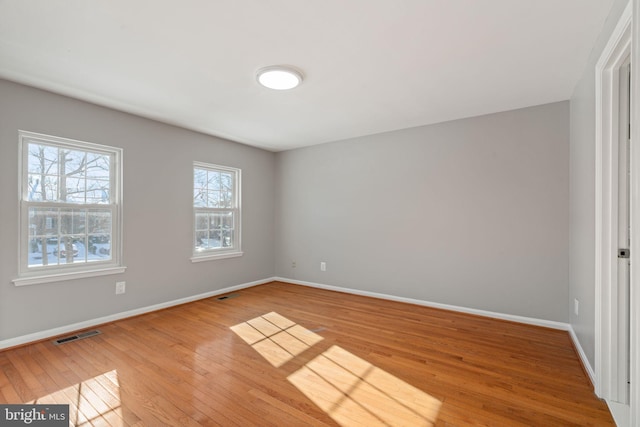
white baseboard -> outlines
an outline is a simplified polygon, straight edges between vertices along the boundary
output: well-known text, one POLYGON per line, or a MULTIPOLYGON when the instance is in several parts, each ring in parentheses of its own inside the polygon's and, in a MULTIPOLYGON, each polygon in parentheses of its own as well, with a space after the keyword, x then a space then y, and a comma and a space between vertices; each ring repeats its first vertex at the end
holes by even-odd
POLYGON ((568 331, 574 345, 578 353, 578 355, 587 374, 592 384, 595 388, 596 381, 595 372, 588 359, 572 326, 569 325, 568 331))
POLYGON ((359 290, 328 285, 279 277, 275 277, 274 280, 312 287, 358 295, 424 306, 471 314, 498 319, 504 320, 561 330, 568 331, 571 326, 566 323, 520 316, 500 313, 476 309, 421 300, 359 290))
POLYGON ((170 307, 211 297, 275 281, 275 277, 256 281, 233 286, 204 293, 162 303, 122 312, 107 316, 88 320, 51 329, 4 340, 0 340, 0 350, 42 340, 111 322, 155 311, 170 307))

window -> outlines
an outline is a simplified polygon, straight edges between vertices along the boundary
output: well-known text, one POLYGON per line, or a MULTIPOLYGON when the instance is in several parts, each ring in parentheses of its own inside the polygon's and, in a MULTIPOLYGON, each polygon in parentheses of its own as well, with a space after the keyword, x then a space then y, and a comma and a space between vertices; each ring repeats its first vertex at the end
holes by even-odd
POLYGON ((20 277, 13 282, 19 284, 29 284, 116 273, 124 271, 120 263, 121 197, 120 177, 122 149, 28 132, 20 131, 19 138, 22 159, 20 186, 20 277))
POLYGON ((241 173, 240 169, 194 162, 193 200, 194 214, 194 240, 192 261, 201 261, 211 259, 233 257, 242 255, 240 233, 240 177, 241 173))

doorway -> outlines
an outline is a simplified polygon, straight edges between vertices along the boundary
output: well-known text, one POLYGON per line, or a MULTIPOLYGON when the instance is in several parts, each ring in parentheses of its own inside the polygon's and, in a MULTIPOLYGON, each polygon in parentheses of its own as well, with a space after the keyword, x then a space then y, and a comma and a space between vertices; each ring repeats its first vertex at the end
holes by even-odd
POLYGON ((596 257, 595 264, 596 272, 595 384, 596 394, 606 400, 619 425, 628 425, 630 409, 630 316, 631 262, 630 227, 632 222, 630 190, 631 186, 630 115, 631 97, 630 92, 631 22, 632 12, 630 1, 596 65, 596 257))

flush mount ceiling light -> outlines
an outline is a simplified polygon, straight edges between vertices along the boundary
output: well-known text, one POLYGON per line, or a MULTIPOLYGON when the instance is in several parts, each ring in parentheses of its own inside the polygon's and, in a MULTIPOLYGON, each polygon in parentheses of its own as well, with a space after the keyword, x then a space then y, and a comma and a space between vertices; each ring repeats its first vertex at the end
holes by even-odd
POLYGON ((280 90, 286 90, 295 88, 302 82, 303 78, 301 73, 291 67, 285 66, 271 66, 260 69, 257 74, 257 81, 263 86, 271 89, 280 90))

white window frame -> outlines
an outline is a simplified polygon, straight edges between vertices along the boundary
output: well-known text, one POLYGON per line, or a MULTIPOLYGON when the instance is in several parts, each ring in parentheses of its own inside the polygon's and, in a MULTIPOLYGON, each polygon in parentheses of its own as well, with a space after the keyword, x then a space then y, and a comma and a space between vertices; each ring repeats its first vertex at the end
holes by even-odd
POLYGON ((242 237, 241 236, 241 169, 219 165, 194 161, 192 171, 192 184, 191 188, 193 213, 192 218, 193 223, 192 228, 193 235, 192 240, 192 253, 191 262, 197 262, 222 259, 242 256, 243 252, 241 248, 242 237), (195 188, 195 169, 217 172, 231 173, 234 177, 233 190, 233 206, 229 208, 196 207, 193 201, 193 196, 195 188), (229 212, 230 210, 233 214, 234 230, 232 245, 228 248, 220 248, 208 249, 200 251, 196 250, 197 244, 197 222, 196 217, 197 213, 210 212, 229 212))
POLYGON ((12 281, 17 286, 28 285, 123 273, 126 268, 122 263, 122 149, 114 147, 54 136, 19 130, 19 225, 18 248, 19 272, 18 277, 12 281), (29 207, 43 205, 54 207, 87 208, 95 207, 101 209, 110 208, 112 216, 111 259, 106 261, 96 261, 81 263, 52 265, 33 267, 28 267, 29 227, 29 207), (113 164, 110 174, 110 195, 111 203, 98 205, 56 202, 33 202, 28 200, 28 143, 34 143, 96 153, 107 154, 113 159, 113 164))

